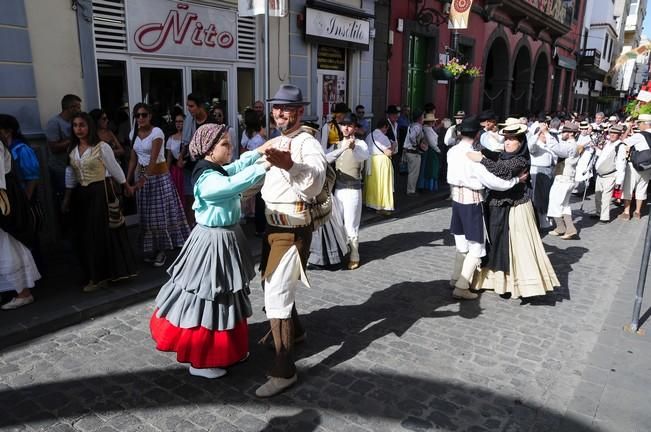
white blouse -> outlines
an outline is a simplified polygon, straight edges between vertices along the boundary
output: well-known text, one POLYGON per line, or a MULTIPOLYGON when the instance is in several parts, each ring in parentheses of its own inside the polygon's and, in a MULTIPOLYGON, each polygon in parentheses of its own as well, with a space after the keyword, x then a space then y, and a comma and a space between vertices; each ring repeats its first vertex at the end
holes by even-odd
MULTIPOLYGON (((150 162, 151 153, 154 140, 159 139, 164 140, 164 133, 159 127, 154 127, 147 137, 141 139, 140 137, 136 136, 133 148, 137 155, 139 165, 144 166, 148 166, 150 162)), ((162 145, 156 163, 160 163, 165 162, 165 153, 162 145)), ((133 131, 131 131, 130 136, 133 136, 133 131)))
POLYGON ((375 129, 373 132, 366 137, 366 141, 370 155, 377 155, 384 154, 382 150, 391 149, 391 143, 388 137, 379 129, 375 129))

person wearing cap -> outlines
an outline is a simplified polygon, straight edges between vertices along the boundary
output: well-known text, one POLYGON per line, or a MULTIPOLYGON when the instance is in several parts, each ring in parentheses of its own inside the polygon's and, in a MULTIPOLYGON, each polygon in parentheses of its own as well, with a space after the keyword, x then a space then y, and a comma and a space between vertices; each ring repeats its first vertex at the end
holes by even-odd
POLYGON ((530 155, 530 170, 532 190, 532 199, 534 208, 536 211, 540 228, 545 229, 551 227, 551 223, 547 216, 547 211, 549 199, 549 194, 553 181, 553 169, 557 159, 556 155, 551 149, 558 143, 556 138, 550 131, 547 121, 542 121, 538 125, 528 137, 527 142, 530 155))
MULTIPOLYGON (((623 186, 624 212, 618 217, 625 220, 631 220, 631 207, 633 195, 637 201, 633 215, 636 219, 640 219, 643 206, 647 199, 647 192, 648 186, 651 176, 651 170, 641 172, 636 170, 630 160, 626 166, 625 177, 623 186)), ((624 141, 627 147, 627 156, 634 149, 638 151, 646 150, 650 148, 651 136, 651 114, 640 114, 638 117, 638 124, 639 132, 635 133, 624 141)))
MULTIPOLYGON (((489 190, 486 201, 488 205, 487 226, 490 244, 486 263, 472 285, 476 288, 492 290, 501 295, 509 294, 514 298, 524 298, 544 295, 560 284, 545 251, 537 226, 535 212, 525 183, 520 183, 505 191, 489 190)), ((502 179, 507 180, 528 171, 530 163, 526 141, 527 125, 511 122, 501 129, 500 133, 505 139, 505 150, 500 153, 497 160, 486 158, 480 152, 468 153, 469 158, 482 164, 491 173, 502 179)))
POLYGON ((359 229, 362 206, 362 178, 364 163, 369 157, 369 151, 366 142, 355 138, 354 134, 357 124, 357 117, 351 113, 347 113, 339 123, 343 139, 337 143, 336 148, 326 154, 327 162, 335 164, 336 178, 334 189, 334 196, 340 208, 350 253, 348 269, 352 270, 358 268, 360 263, 359 248, 359 229))
POLYGON ((339 102, 334 105, 332 113, 332 117, 330 121, 323 125, 321 132, 321 144, 325 153, 330 148, 334 147, 342 138, 338 123, 346 113, 350 111, 346 103, 339 102))
POLYGON ((423 120, 423 132, 425 141, 428 147, 426 151, 421 154, 421 164, 419 176, 417 183, 417 189, 432 191, 438 190, 439 160, 439 156, 441 152, 438 145, 439 137, 437 133, 434 129, 434 125, 438 119, 435 117, 434 113, 425 113, 423 120))
POLYGON ((499 152, 503 150, 503 138, 499 135, 497 127, 497 117, 492 110, 487 110, 480 113, 479 120, 483 128, 480 137, 480 145, 490 151, 495 152, 499 152))
POLYGON ((624 126, 616 125, 609 129, 608 139, 601 148, 596 148, 596 161, 594 167, 596 172, 595 195, 595 213, 589 217, 599 219, 602 223, 606 223, 610 221, 610 207, 612 195, 615 188, 620 189, 625 177, 626 165, 626 156, 625 145, 619 140, 624 131, 624 126))
POLYGON ((267 173, 261 192, 266 205, 265 213, 267 226, 263 241, 260 266, 264 293, 265 312, 270 322, 275 351, 274 363, 268 374, 269 380, 255 391, 258 397, 270 397, 293 385, 298 380, 293 357, 294 343, 305 339, 305 331, 301 325, 295 304, 295 294, 299 286, 309 286, 305 273, 313 229, 312 217, 307 204, 322 192, 326 180, 327 162, 321 145, 313 136, 302 129, 301 122, 307 102, 303 98, 301 90, 293 85, 284 83, 269 101, 272 105, 271 112, 282 135, 271 140, 265 152, 266 161, 272 165, 267 173))
POLYGON ((189 374, 210 379, 219 378, 227 373, 225 368, 246 359, 249 355, 247 319, 252 313, 249 297, 249 283, 255 276, 254 262, 245 236, 238 222, 240 215, 240 194, 264 178, 267 167, 258 162, 266 149, 266 144, 244 154, 240 159, 231 163, 232 149, 238 143, 231 143, 227 125, 221 124, 205 124, 197 129, 189 145, 190 155, 198 161, 193 172, 196 218, 197 222, 179 255, 168 270, 171 279, 160 289, 155 302, 155 310, 150 320, 150 330, 158 350, 177 353, 177 362, 190 364, 189 374))
POLYGON ((394 188, 394 172, 391 159, 393 154, 392 145, 387 134, 390 128, 389 120, 384 119, 380 119, 377 124, 375 130, 367 136, 366 141, 370 156, 370 163, 367 164, 367 170, 365 175, 363 196, 364 198, 364 205, 375 210, 380 214, 387 215, 394 211, 394 200, 393 196, 394 188))
POLYGON ((576 168, 579 158, 583 150, 583 146, 576 143, 576 137, 579 131, 577 125, 573 123, 569 123, 564 125, 561 131, 561 139, 549 146, 553 153, 559 158, 556 167, 554 180, 549 193, 549 202, 547 212, 547 216, 554 219, 556 226, 554 230, 550 231, 550 235, 559 236, 563 239, 567 240, 576 238, 577 232, 572 219, 572 210, 570 206, 570 196, 575 184, 576 168))
POLYGON ((450 284, 454 289, 452 294, 454 298, 471 300, 477 298, 477 294, 470 291, 470 287, 475 271, 486 254, 483 213, 484 188, 488 188, 497 191, 506 191, 529 177, 525 174, 505 181, 488 172, 484 166, 469 159, 467 154, 474 151, 473 144, 481 128, 478 118, 474 116, 465 118, 457 128, 461 137, 460 142, 449 150, 447 154, 448 171, 447 176, 447 181, 451 188, 452 208, 452 214, 450 231, 454 236, 456 248, 456 252, 450 284))
POLYGON ((465 111, 458 111, 454 116, 454 123, 451 127, 447 129, 444 139, 445 146, 451 147, 457 144, 460 138, 459 137, 456 129, 457 127, 465 117, 465 111))
POLYGON ((409 197, 416 195, 416 190, 421 164, 422 154, 427 145, 423 130, 423 122, 424 114, 419 111, 414 113, 413 121, 409 126, 403 149, 407 163, 408 175, 406 193, 409 197))

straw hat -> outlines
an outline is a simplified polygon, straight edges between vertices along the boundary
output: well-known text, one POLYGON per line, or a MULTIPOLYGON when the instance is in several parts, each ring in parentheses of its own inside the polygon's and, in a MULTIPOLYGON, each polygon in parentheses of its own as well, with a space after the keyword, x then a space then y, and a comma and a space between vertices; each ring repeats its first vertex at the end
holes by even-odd
POLYGON ((426 113, 423 119, 423 122, 434 122, 438 120, 433 113, 426 113))
POLYGON ((524 134, 528 131, 528 127, 518 121, 518 123, 512 123, 503 127, 498 133, 502 136, 515 136, 524 134))

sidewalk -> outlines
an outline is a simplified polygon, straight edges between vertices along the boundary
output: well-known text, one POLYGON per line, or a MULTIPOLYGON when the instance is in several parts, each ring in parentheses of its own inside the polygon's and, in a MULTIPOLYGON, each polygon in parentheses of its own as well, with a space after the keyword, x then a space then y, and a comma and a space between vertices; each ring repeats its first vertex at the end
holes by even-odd
MULTIPOLYGON (((36 301, 31 305, 11 311, 0 311, 0 350, 12 345, 18 344, 63 328, 127 306, 145 300, 153 300, 160 287, 167 281, 168 276, 165 270, 175 257, 169 255, 165 267, 155 268, 140 259, 140 269, 138 277, 123 282, 112 284, 106 289, 91 293, 81 292, 82 281, 77 280, 78 270, 77 261, 71 253, 48 257, 48 275, 32 290, 36 301)), ((407 197, 402 193, 396 193, 396 212, 390 217, 383 217, 365 207, 362 214, 361 227, 384 220, 389 220, 420 209, 425 209, 448 196, 448 189, 446 184, 438 193, 423 193, 414 197, 407 197)), ((257 262, 261 251, 261 240, 254 235, 253 222, 241 226, 247 236, 252 253, 257 262)), ((404 191, 405 178, 401 176, 398 180, 398 191, 404 191)), ((137 227, 131 227, 130 238, 134 243, 137 236, 137 227)))

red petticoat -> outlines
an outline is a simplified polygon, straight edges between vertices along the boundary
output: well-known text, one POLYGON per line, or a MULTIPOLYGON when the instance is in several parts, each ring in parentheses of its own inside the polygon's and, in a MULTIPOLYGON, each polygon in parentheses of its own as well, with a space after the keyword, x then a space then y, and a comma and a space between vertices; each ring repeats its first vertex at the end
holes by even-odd
POLYGON ((222 331, 214 331, 201 327, 185 329, 174 326, 164 318, 158 318, 155 311, 150 320, 150 330, 158 350, 177 353, 177 361, 181 363, 189 363, 196 368, 226 367, 234 364, 243 359, 248 351, 248 327, 246 319, 239 321, 233 329, 222 331))

